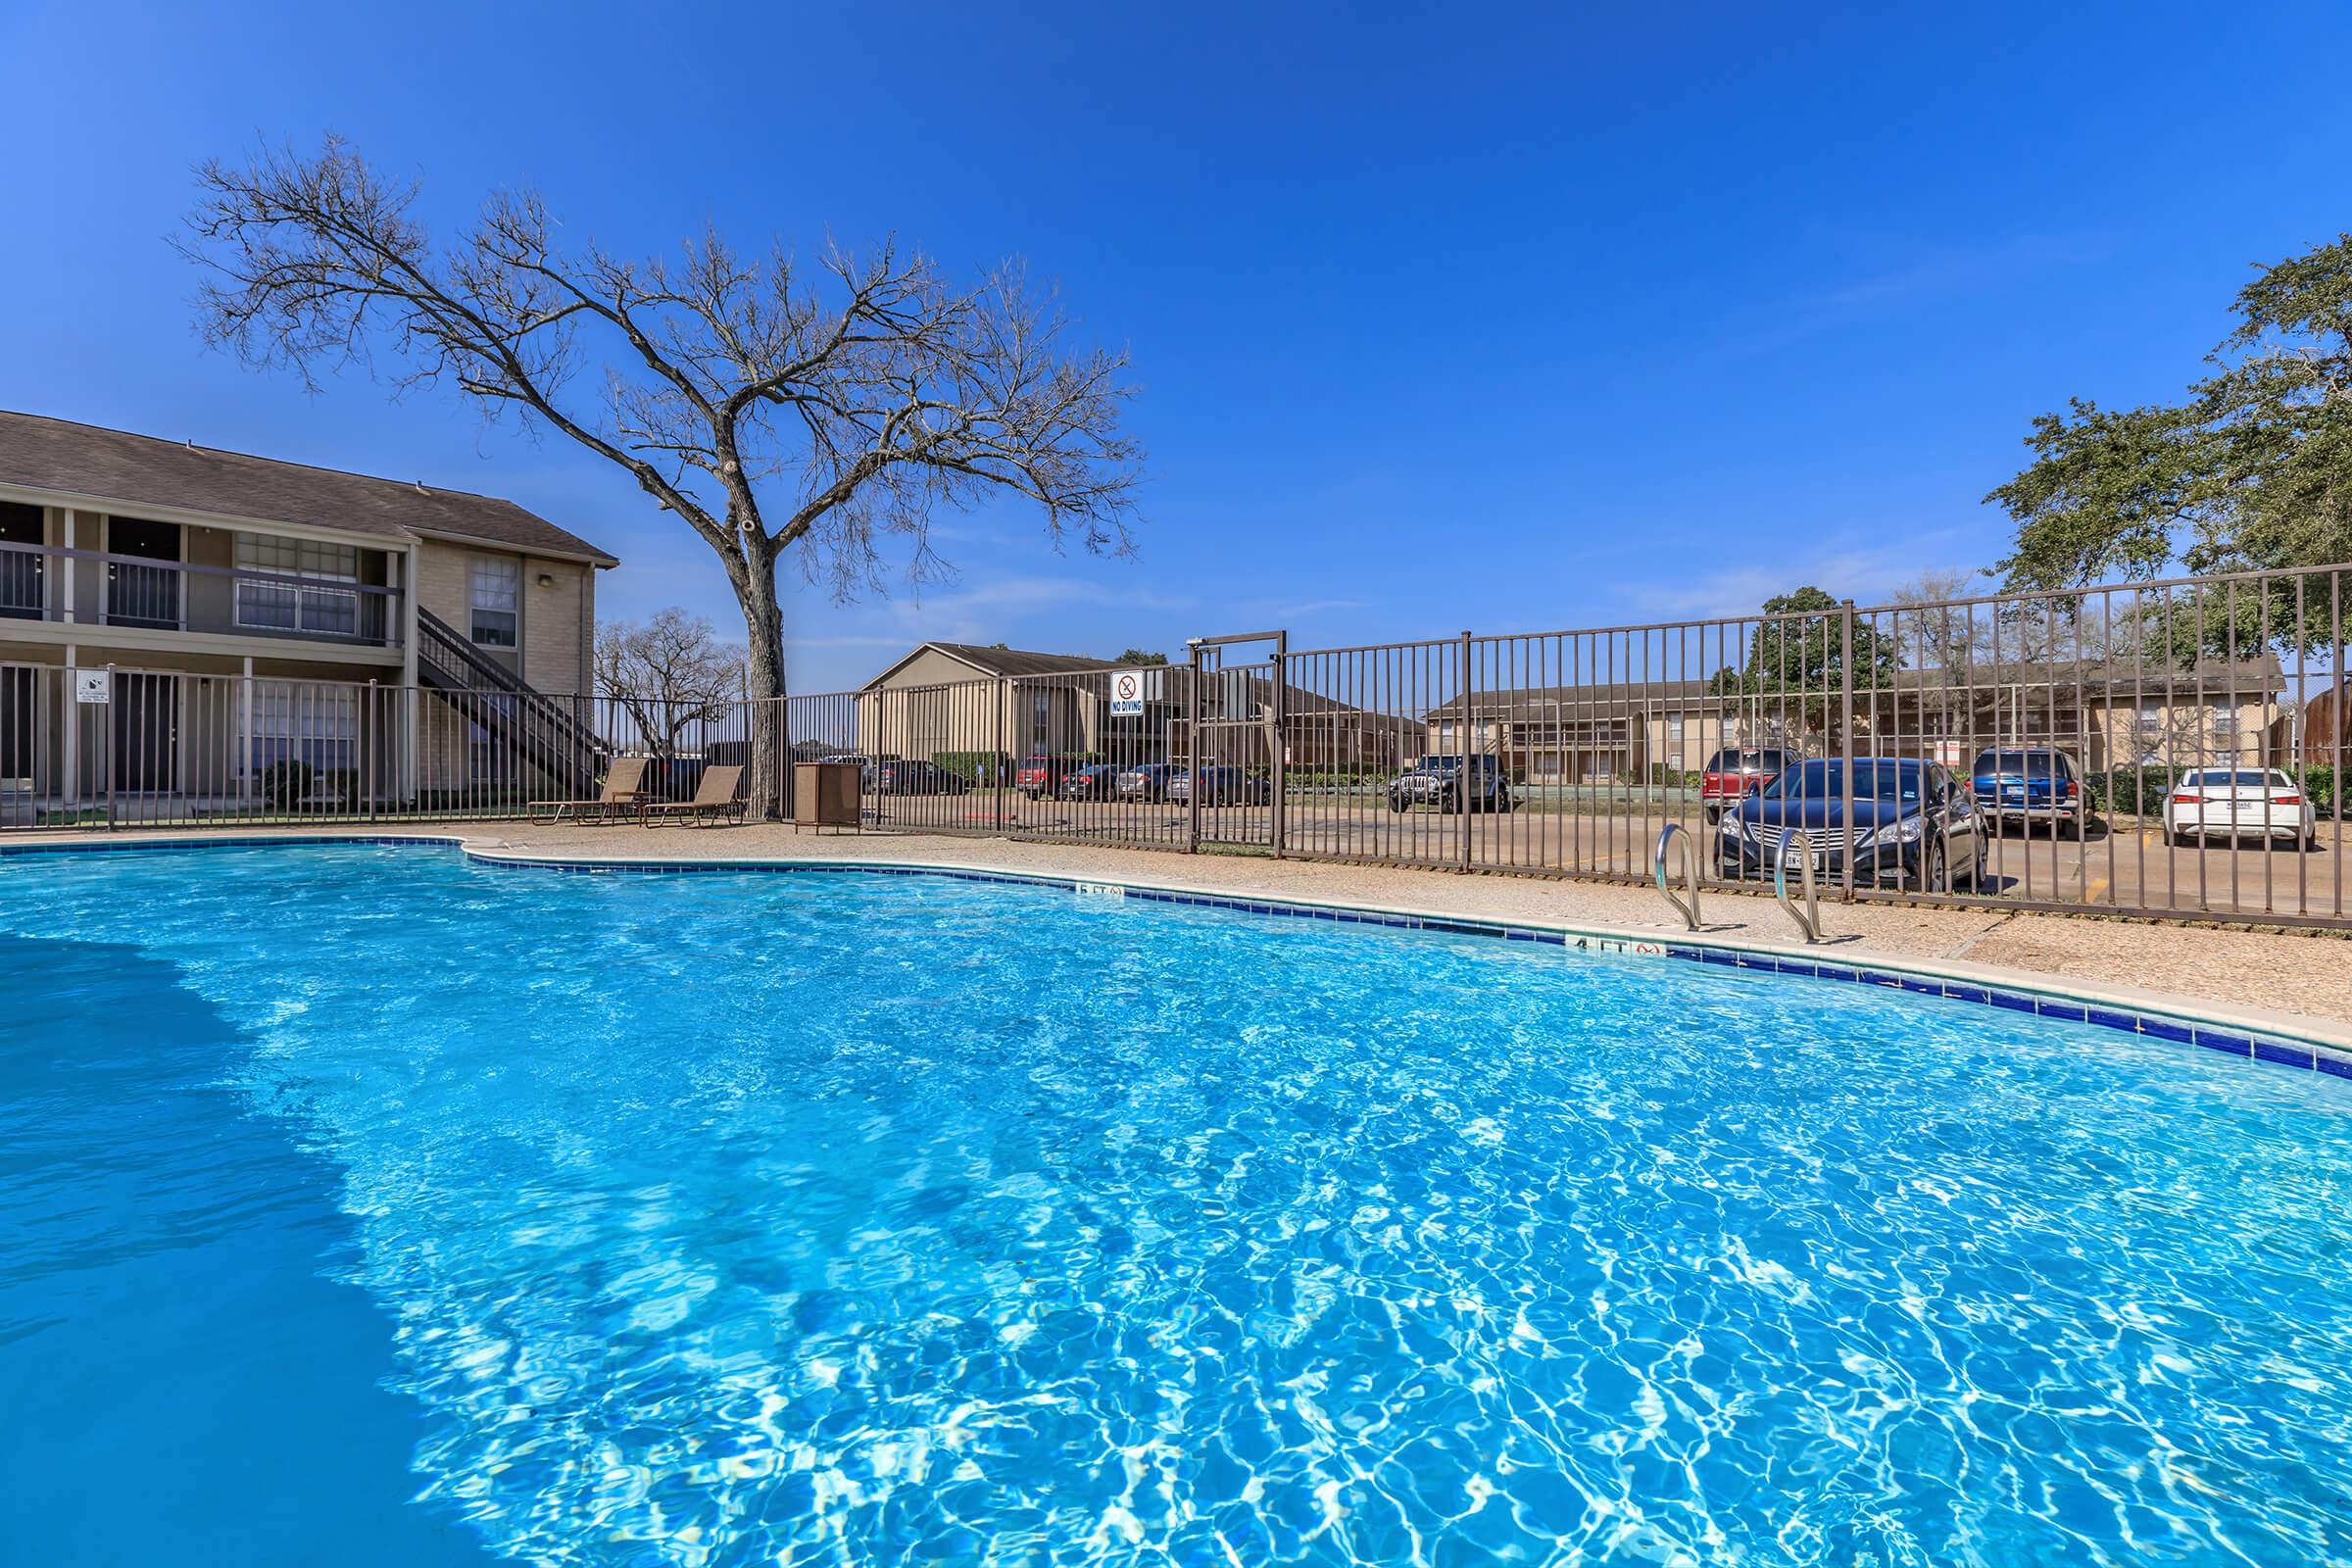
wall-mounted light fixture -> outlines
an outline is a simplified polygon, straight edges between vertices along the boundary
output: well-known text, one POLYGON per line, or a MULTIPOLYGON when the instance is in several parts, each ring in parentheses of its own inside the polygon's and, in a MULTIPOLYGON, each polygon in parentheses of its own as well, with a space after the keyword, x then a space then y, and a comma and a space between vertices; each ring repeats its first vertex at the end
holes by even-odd
POLYGON ((550 588, 555 585, 552 573, 542 572, 537 577, 538 586, 542 588, 550 588))

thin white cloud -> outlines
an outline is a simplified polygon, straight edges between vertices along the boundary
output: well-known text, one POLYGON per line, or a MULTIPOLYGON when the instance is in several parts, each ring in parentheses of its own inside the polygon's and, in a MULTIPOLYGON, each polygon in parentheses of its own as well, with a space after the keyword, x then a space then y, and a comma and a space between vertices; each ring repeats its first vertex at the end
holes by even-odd
POLYGON ((1835 546, 1776 557, 1769 564, 1738 565, 1681 580, 1647 585, 1628 591, 1622 601, 1642 615, 1677 619, 1732 618, 1756 614, 1764 601, 1807 585, 1867 605, 1882 601, 1899 589, 1920 579, 1930 568, 1927 564, 1938 548, 1961 549, 1967 537, 1960 529, 1907 535, 1902 546, 1835 546))

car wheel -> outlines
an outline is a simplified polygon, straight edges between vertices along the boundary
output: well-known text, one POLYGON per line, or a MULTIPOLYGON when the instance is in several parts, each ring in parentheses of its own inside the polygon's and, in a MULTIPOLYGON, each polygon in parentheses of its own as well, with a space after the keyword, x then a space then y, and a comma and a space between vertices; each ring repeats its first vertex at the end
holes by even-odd
POLYGON ((1939 842, 1930 845, 1925 857, 1921 887, 1922 893, 1942 893, 1950 891, 1945 851, 1939 842))
POLYGON ((1390 797, 1389 804, 1390 808, 1393 813, 1400 814, 1406 809, 1405 803, 1399 798, 1394 795, 1390 797))

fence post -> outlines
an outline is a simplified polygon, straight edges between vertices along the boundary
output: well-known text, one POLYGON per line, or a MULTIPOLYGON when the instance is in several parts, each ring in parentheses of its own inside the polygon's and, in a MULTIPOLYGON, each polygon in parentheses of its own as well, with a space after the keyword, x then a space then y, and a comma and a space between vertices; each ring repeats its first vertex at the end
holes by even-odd
POLYGON ((1201 791, 1200 787, 1202 659, 1202 646, 1198 640, 1187 640, 1190 656, 1190 676, 1188 686, 1188 723, 1185 766, 1191 773, 1188 790, 1186 848, 1187 854, 1197 854, 1200 842, 1200 814, 1201 791))
POLYGON ((1853 725, 1855 606, 1849 598, 1840 604, 1840 738, 1842 796, 1841 902, 1853 903, 1855 884, 1854 865, 1855 852, 1853 764, 1855 760, 1853 725))
POLYGON ((380 716, 378 707, 378 681, 371 677, 367 684, 361 722, 360 748, 361 756, 359 779, 364 782, 367 797, 368 820, 372 823, 377 819, 377 771, 380 766, 380 743, 370 744, 380 731, 380 716))
POLYGON ((1005 729, 1006 708, 1010 695, 1009 679, 1000 674, 995 679, 994 754, 990 766, 992 785, 992 813, 995 829, 1001 833, 1006 830, 1005 813, 1004 777, 1008 763, 1005 749, 1005 729))
POLYGON ((1273 666, 1271 717, 1272 723, 1272 778, 1271 822, 1272 853, 1276 859, 1284 858, 1287 782, 1287 630, 1276 633, 1273 666))
MULTIPOLYGON (((108 696, 106 719, 102 724, 103 748, 107 797, 107 832, 115 832, 117 815, 116 783, 118 774, 117 736, 119 726, 116 722, 114 706, 121 698, 117 687, 115 666, 111 661, 107 665, 108 679, 108 696)), ((78 696, 76 692, 76 721, 78 721, 78 696)))
POLYGON ((1472 632, 1465 628, 1459 638, 1458 692, 1461 715, 1456 782, 1458 832, 1457 858, 1459 868, 1467 872, 1472 863, 1470 836, 1471 735, 1472 632))

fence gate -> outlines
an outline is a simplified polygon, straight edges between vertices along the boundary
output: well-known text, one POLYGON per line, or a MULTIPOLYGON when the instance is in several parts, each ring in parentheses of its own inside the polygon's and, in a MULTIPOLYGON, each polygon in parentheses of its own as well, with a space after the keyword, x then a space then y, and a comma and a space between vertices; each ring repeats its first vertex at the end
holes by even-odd
POLYGON ((1286 826, 1287 748, 1284 743, 1287 706, 1287 632, 1271 631, 1203 638, 1191 643, 1183 748, 1188 843, 1251 848, 1282 854, 1286 826), (1230 650, 1271 643, 1270 656, 1254 662, 1236 660, 1230 650))

